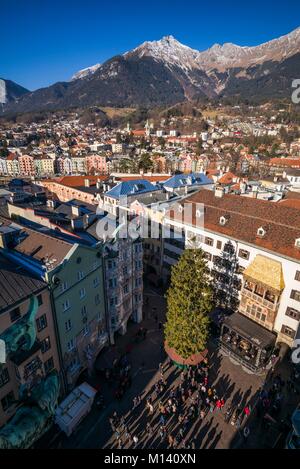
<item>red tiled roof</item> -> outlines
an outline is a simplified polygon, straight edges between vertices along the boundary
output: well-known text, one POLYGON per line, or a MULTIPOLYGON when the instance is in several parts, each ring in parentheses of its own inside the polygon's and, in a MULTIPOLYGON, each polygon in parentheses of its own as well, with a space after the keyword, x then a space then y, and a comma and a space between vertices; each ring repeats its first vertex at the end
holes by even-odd
POLYGON ((299 158, 295 159, 289 158, 274 158, 270 160, 269 161, 269 165, 274 166, 291 167, 296 168, 300 168, 300 160, 299 158))
POLYGON ((133 130, 132 132, 133 136, 144 136, 146 135, 146 131, 144 130, 133 130))
POLYGON ((285 199, 278 202, 281 206, 289 207, 291 208, 300 209, 300 200, 298 199, 293 199, 289 198, 291 199, 285 199))
POLYGON ((218 181, 218 183, 223 184, 232 184, 234 179, 238 179, 236 175, 235 175, 231 172, 226 172, 218 181))
POLYGON ((95 185, 99 179, 100 180, 103 181, 107 179, 107 176, 63 176, 65 177, 51 179, 44 181, 47 182, 55 182, 62 185, 74 188, 79 187, 81 187, 85 185, 85 180, 87 179, 89 180, 91 185, 95 185))
MULTIPOLYGON (((214 191, 203 190, 184 200, 184 204, 193 204, 192 211, 192 222, 193 226, 204 226, 205 229, 251 245, 255 245, 259 248, 267 250, 300 261, 300 251, 295 245, 296 239, 300 239, 300 208, 290 207, 277 203, 260 200, 234 195, 225 195, 221 198, 215 197, 214 191), (203 204, 205 208, 205 212, 202 219, 196 217, 197 204, 203 204), (266 229, 266 234, 263 238, 257 237, 257 231, 262 226, 266 229), (220 218, 227 215, 227 222, 224 226, 220 224, 220 218)), ((184 220, 184 210, 182 214, 179 211, 171 210, 168 215, 170 219, 179 221, 184 220)), ((188 221, 191 215, 188 213, 188 221)))

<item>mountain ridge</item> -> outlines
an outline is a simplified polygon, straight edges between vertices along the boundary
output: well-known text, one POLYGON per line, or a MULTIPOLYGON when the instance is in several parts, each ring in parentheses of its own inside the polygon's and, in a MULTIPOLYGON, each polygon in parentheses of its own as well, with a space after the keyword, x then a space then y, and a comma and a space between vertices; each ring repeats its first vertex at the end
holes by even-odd
POLYGON ((241 99, 271 99, 275 97, 286 97, 291 94, 291 80, 300 75, 300 27, 290 33, 257 46, 239 46, 232 43, 216 44, 204 51, 198 51, 182 44, 172 36, 165 36, 158 41, 147 41, 132 50, 111 58, 102 64, 93 65, 74 74, 71 81, 55 83, 49 87, 27 93, 4 106, 5 113, 61 109, 75 107, 86 107, 95 105, 120 107, 170 105, 187 100, 211 100, 235 96, 241 99))

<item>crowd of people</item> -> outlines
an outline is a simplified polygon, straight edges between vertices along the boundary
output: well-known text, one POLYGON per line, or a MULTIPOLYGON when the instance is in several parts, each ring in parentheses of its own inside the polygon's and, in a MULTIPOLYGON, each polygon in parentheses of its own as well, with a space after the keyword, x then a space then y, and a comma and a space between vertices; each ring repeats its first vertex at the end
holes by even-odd
MULTIPOLYGON (((183 369, 180 373, 179 379, 175 387, 169 388, 165 378, 165 373, 171 364, 170 359, 166 365, 159 364, 159 378, 147 395, 142 397, 138 396, 133 399, 133 410, 139 409, 140 415, 145 411, 147 417, 141 431, 130 431, 130 424, 124 416, 119 416, 116 411, 110 418, 110 424, 116 440, 117 449, 130 448, 152 447, 152 443, 156 448, 183 449, 195 449, 200 447, 201 443, 196 441, 195 437, 188 438, 189 430, 196 421, 203 421, 209 413, 221 412, 225 420, 238 428, 244 417, 250 415, 251 409, 247 404, 242 410, 237 406, 236 410, 230 404, 230 418, 226 420, 228 413, 224 409, 226 404, 223 396, 219 395, 216 389, 210 386, 209 367, 208 361, 206 359, 196 367, 190 367, 183 369), (238 410, 239 416, 235 415, 238 410)), ((245 426, 244 437, 246 441, 249 435, 249 429, 245 426)))

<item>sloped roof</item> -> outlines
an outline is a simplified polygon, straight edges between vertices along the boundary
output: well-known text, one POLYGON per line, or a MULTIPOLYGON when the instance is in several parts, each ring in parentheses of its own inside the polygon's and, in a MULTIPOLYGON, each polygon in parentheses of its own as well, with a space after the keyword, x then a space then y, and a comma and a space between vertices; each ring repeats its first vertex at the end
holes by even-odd
POLYGON ((204 189, 186 198, 183 205, 183 212, 181 212, 171 209, 166 217, 182 223, 185 218, 194 226, 203 227, 208 231, 219 233, 231 238, 245 242, 263 249, 295 259, 300 260, 300 251, 295 245, 295 241, 300 238, 300 210, 296 208, 287 207, 281 204, 234 195, 225 195, 221 198, 216 197, 213 191, 204 189), (205 214, 200 218, 197 217, 197 204, 204 204, 205 210, 205 214), (266 233, 264 237, 257 237, 258 229, 263 226, 267 227, 266 233), (220 217, 230 215, 230 219, 224 226, 220 224, 220 217), (185 216, 185 208, 188 212, 185 216), (192 210, 189 208, 192 203, 192 210))
POLYGON ((159 190, 159 188, 155 186, 148 181, 144 179, 137 179, 139 180, 128 181, 124 181, 117 185, 105 194, 105 195, 109 197, 118 199, 123 196, 129 196, 142 194, 159 190))
POLYGON ((181 174, 175 175, 166 181, 163 185, 164 187, 173 188, 177 188, 189 186, 204 185, 213 184, 213 181, 207 177, 204 173, 193 173, 189 174, 181 174))
POLYGON ((11 261, 0 255, 0 313, 11 306, 46 288, 47 284, 33 276, 33 275, 11 261))
POLYGON ((248 277, 254 280, 258 281, 263 284, 275 291, 280 292, 285 288, 285 285, 282 268, 282 264, 279 262, 262 255, 257 255, 252 263, 248 267, 244 272, 244 277, 248 277))

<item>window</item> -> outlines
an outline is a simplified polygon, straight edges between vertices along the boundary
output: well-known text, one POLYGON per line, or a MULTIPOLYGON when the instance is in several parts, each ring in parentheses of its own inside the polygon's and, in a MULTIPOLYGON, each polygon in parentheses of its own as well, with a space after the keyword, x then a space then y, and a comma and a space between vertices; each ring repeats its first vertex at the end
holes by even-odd
POLYGON ((67 282, 62 282, 60 286, 60 291, 61 293, 65 292, 68 288, 68 286, 67 282))
POLYGON ((212 255, 209 253, 204 251, 203 254, 204 258, 209 261, 213 260, 212 259, 212 255))
POLYGON ((300 292, 295 290, 292 290, 290 298, 296 301, 299 301, 300 303, 300 292))
POLYGON ((82 299, 85 298, 86 294, 86 290, 87 289, 84 288, 80 289, 79 295, 81 300, 82 299))
POLYGON ((242 275, 244 273, 245 269, 244 267, 240 266, 238 266, 237 269, 237 274, 242 275))
POLYGON ((209 246, 213 246, 214 242, 212 238, 206 237, 205 238, 205 244, 209 246))
POLYGON ((300 281, 300 271, 297 271, 295 276, 295 280, 298 281, 300 281))
POLYGON ((249 260, 250 254, 248 251, 241 249, 239 251, 239 257, 242 259, 249 260))
POLYGON ((286 311, 286 315, 289 317, 298 321, 300 320, 300 312, 292 308, 288 307, 286 311))
POLYGON ((72 324, 70 318, 69 320, 65 322, 65 328, 66 332, 70 331, 72 328, 72 324))
POLYGON ((294 339, 296 335, 296 331, 289 327, 285 325, 283 325, 281 331, 281 333, 293 339, 294 339))
POLYGON ((255 293, 256 295, 261 297, 262 299, 265 293, 265 288, 262 286, 258 284, 256 284, 255 287, 255 293))
POLYGON ((54 366, 54 362, 53 357, 49 358, 44 364, 45 374, 47 374, 53 370, 54 366))
POLYGON ((128 285, 127 283, 123 288, 123 292, 124 294, 128 294, 129 290, 128 285))
POLYGON ((93 284, 94 288, 98 287, 100 283, 99 277, 97 277, 93 279, 93 284))
POLYGON ((21 318, 21 315, 20 308, 18 307, 16 308, 11 311, 10 312, 10 319, 12 323, 15 322, 21 318))
POLYGON ((95 305, 99 305, 100 303, 100 296, 98 293, 95 297, 95 305))
POLYGON ((5 368, 0 372, 0 388, 2 387, 9 382, 10 379, 8 370, 9 369, 5 368))
POLYGON ((70 302, 68 299, 64 301, 62 305, 63 312, 65 312, 70 309, 70 302))
POLYGON ((46 313, 36 320, 37 330, 39 332, 40 332, 46 328, 47 328, 47 320, 46 313))
POLYGON ((74 339, 72 339, 68 342, 67 343, 67 348, 68 352, 72 352, 74 349, 75 348, 74 339))
POLYGON ((82 271, 78 271, 77 276, 77 278, 79 281, 83 279, 84 277, 84 272, 82 271))
POLYGON ((45 339, 41 341, 41 350, 43 354, 47 352, 51 348, 50 337, 49 337, 45 338, 45 339))
POLYGON ((7 411, 11 406, 14 402, 15 400, 14 396, 13 391, 10 391, 8 394, 1 399, 1 403, 3 410, 3 411, 7 411))
POLYGON ((221 241, 217 241, 217 249, 222 250, 222 242, 221 241))
POLYGON ((89 325, 85 325, 82 334, 83 332, 83 336, 86 336, 90 334, 90 327, 89 325))
POLYGON ((42 294, 41 294, 37 296, 38 304, 38 306, 41 306, 43 303, 43 299, 42 294))
POLYGON ((109 288, 116 288, 117 284, 117 279, 115 278, 111 279, 109 279, 109 288))

